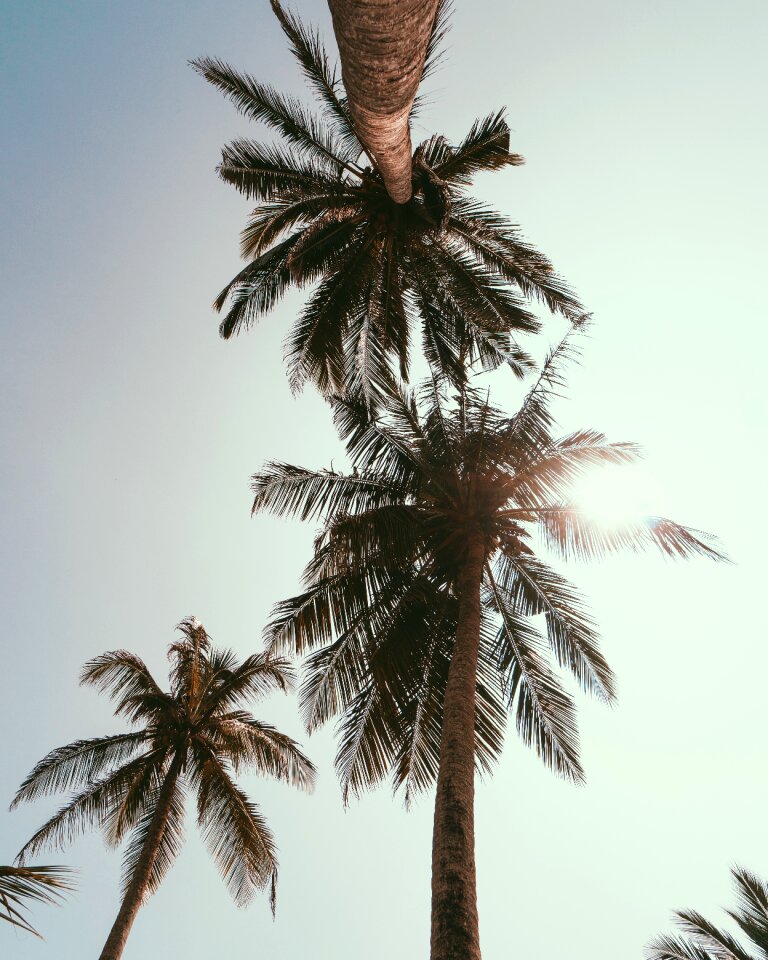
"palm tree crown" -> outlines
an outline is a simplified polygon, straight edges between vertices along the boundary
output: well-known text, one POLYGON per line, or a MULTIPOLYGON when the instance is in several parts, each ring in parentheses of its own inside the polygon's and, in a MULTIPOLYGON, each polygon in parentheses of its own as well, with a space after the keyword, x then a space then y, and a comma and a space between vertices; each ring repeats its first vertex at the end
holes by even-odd
POLYGON ((515 417, 504 416, 483 394, 465 388, 452 405, 432 382, 420 394, 403 390, 374 417, 359 400, 336 399, 334 416, 354 467, 351 474, 311 470, 272 462, 253 478, 254 510, 324 520, 302 594, 280 604, 266 637, 272 648, 309 655, 300 701, 309 730, 340 714, 340 746, 336 761, 345 794, 362 790, 391 774, 395 788, 405 786, 406 798, 433 782, 439 766, 441 716, 458 615, 458 580, 473 544, 480 543, 482 555, 482 619, 476 691, 475 751, 478 769, 488 771, 501 750, 506 711, 512 709, 519 734, 555 771, 577 782, 582 779, 573 702, 558 680, 547 655, 574 674, 583 689, 609 702, 614 696, 613 674, 599 651, 596 628, 575 588, 535 553, 532 535, 537 528, 546 545, 566 557, 593 558, 614 550, 654 545, 670 556, 721 556, 708 537, 660 517, 608 527, 587 519, 567 498, 570 484, 585 470, 601 464, 627 464, 639 455, 633 443, 610 443, 594 429, 555 438, 548 400, 561 384, 562 362, 575 352, 570 333, 550 356, 515 417), (544 637, 529 618, 543 613, 544 637))
POLYGON ((277 867, 274 840, 260 811, 237 786, 232 775, 247 767, 303 789, 312 788, 316 771, 293 739, 251 716, 241 705, 275 690, 287 691, 292 683, 292 672, 286 661, 259 653, 239 662, 232 651, 213 649, 204 627, 193 617, 179 623, 182 638, 170 646, 170 691, 163 691, 140 658, 125 650, 110 651, 85 664, 80 681, 108 694, 115 703, 115 713, 139 728, 126 733, 75 742, 52 751, 35 766, 17 792, 13 805, 73 788, 80 790, 30 839, 19 854, 20 862, 49 846, 61 846, 85 828, 99 827, 110 845, 116 846, 129 836, 123 862, 124 905, 134 899, 133 908, 157 889, 181 849, 184 830, 184 802, 189 791, 197 794, 197 822, 211 856, 236 903, 245 906, 256 890, 270 887, 273 906, 277 867))
POLYGON ((309 730, 339 715, 340 742, 336 762, 345 797, 391 777, 396 788, 404 784, 406 798, 436 781, 432 855, 431 960, 481 960, 474 843, 474 772, 489 770, 501 752, 507 711, 513 711, 520 736, 557 772, 577 782, 582 779, 574 705, 553 668, 552 658, 575 676, 583 688, 608 701, 614 697, 612 673, 599 651, 595 627, 574 587, 535 554, 534 531, 564 556, 594 557, 615 549, 654 545, 670 556, 721 556, 705 536, 658 517, 610 528, 589 521, 567 500, 570 483, 588 466, 629 463, 638 453, 631 444, 611 443, 592 429, 557 438, 547 400, 561 383, 561 362, 572 350, 573 328, 550 357, 516 415, 510 418, 492 405, 487 394, 463 386, 453 401, 435 379, 419 394, 402 388, 373 413, 362 397, 337 398, 333 411, 353 465, 351 474, 308 470, 273 462, 254 477, 254 510, 321 518, 323 524, 306 574, 306 592, 279 605, 268 633, 270 648, 309 653, 300 699, 309 730), (531 617, 543 613, 545 633, 541 636, 531 617))
MULTIPOLYGON (((313 381, 325 394, 361 392, 369 405, 392 388, 395 362, 400 376, 407 380, 412 350, 411 328, 420 323, 423 352, 433 368, 461 383, 467 363, 478 359, 488 368, 505 363, 521 374, 529 360, 512 337, 517 332, 535 332, 540 324, 525 303, 531 297, 572 320, 579 320, 584 310, 545 257, 523 240, 516 225, 465 194, 476 173, 519 164, 523 158, 509 151, 509 129, 500 111, 475 122, 462 142, 455 146, 436 135, 418 145, 413 156, 413 195, 405 205, 391 200, 376 164, 357 135, 335 72, 317 35, 273 1, 272 5, 322 111, 318 118, 297 101, 213 58, 199 58, 192 65, 245 115, 274 129, 287 146, 238 140, 224 148, 219 176, 258 203, 242 236, 242 251, 249 263, 224 289, 214 304, 220 309, 230 302, 219 331, 226 338, 248 326, 275 305, 290 285, 317 284, 287 338, 285 348, 290 381, 295 389, 313 381)), ((424 69, 434 65, 434 43, 424 69)), ((435 38, 443 31, 438 18, 435 38)))
POLYGON ((50 904, 59 902, 66 893, 73 889, 72 871, 68 867, 56 866, 8 866, 0 865, 0 919, 31 933, 40 936, 24 914, 32 902, 40 902, 50 904))
POLYGON ((737 909, 728 913, 755 948, 755 954, 745 949, 731 934, 712 924, 696 911, 676 911, 675 918, 683 936, 660 936, 650 943, 646 951, 647 960, 768 960, 768 884, 747 870, 738 867, 731 870, 737 893, 737 909))

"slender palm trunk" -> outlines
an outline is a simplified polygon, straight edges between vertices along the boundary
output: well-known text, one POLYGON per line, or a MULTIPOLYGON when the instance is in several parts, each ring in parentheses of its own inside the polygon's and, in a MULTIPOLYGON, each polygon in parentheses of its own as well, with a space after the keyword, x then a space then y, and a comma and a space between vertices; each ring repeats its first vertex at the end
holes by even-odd
POLYGON ((169 816, 174 792, 183 760, 183 753, 179 751, 173 761, 160 791, 157 804, 141 855, 132 879, 125 893, 120 909, 101 954, 99 960, 119 960, 123 953, 133 923, 146 894, 150 875, 169 816))
POLYGON ((372 153, 390 195, 398 203, 408 202, 412 192, 412 156, 409 126, 409 115, 419 83, 439 0, 329 0, 342 66, 342 75, 356 129, 366 149, 372 153))
POLYGON ((485 554, 483 542, 479 538, 470 547, 458 581, 459 609, 456 638, 447 680, 443 718, 433 830, 431 960, 480 960, 479 928, 477 911, 474 828, 474 743, 476 682, 481 616, 480 591, 485 554))

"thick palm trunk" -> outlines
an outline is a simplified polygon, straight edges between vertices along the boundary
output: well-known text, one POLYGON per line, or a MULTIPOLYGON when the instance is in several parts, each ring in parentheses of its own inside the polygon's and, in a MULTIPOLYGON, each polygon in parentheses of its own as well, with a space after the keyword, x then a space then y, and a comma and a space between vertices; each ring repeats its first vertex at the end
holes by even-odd
POLYGON ((398 203, 408 202, 412 192, 412 154, 409 127, 409 116, 421 76, 428 43, 439 0, 328 0, 341 58, 343 80, 356 129, 363 144, 372 153, 390 195, 398 203))
POLYGON ((159 794, 158 801, 140 858, 132 879, 125 893, 119 912, 100 956, 99 960, 119 960, 123 953, 132 925, 146 895, 149 878, 169 816, 173 796, 183 759, 183 755, 177 755, 170 768, 159 794))
POLYGON ((480 631, 480 591, 485 553, 482 539, 470 546, 458 583, 459 609, 456 638, 447 680, 443 718, 433 831, 431 960, 481 960, 477 911, 474 828, 474 744, 476 680, 480 631))

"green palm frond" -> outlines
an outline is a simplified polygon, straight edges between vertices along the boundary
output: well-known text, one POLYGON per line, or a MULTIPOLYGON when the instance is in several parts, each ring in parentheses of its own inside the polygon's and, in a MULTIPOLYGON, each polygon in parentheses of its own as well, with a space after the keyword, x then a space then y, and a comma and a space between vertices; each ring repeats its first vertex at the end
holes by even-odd
POLYGON ((57 904, 74 888, 74 871, 67 867, 46 865, 38 866, 0 866, 0 919, 37 936, 41 936, 28 920, 26 914, 32 903, 57 904))

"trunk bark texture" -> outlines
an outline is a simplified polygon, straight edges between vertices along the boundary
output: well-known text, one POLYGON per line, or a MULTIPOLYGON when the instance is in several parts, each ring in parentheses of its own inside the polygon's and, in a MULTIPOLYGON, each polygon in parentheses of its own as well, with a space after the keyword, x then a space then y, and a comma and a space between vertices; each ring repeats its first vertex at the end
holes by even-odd
POLYGON ((481 960, 476 891, 474 820, 474 757, 475 699, 481 616, 480 591, 485 554, 483 541, 479 539, 470 548, 458 581, 459 609, 456 638, 447 680, 443 718, 433 831, 431 960, 481 960))
POLYGON ((439 0, 328 0, 341 57, 342 76, 356 130, 367 150, 371 152, 391 197, 398 203, 408 202, 412 192, 412 153, 409 128, 409 116, 419 83, 437 7, 439 0))
POLYGON ((145 896, 150 875, 159 847, 160 841, 168 820, 173 795, 183 759, 181 751, 172 763, 159 794, 157 805, 139 862, 133 877, 125 893, 119 912, 100 956, 99 960, 119 960, 123 953, 131 928, 145 896))

